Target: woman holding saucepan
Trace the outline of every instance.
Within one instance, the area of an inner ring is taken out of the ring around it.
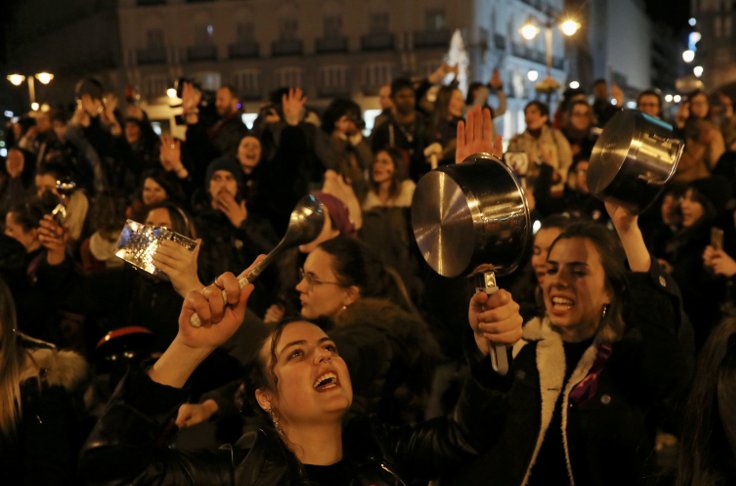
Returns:
[[[649,477],[653,463],[655,428],[660,421],[654,413],[665,399],[679,398],[689,382],[692,358],[682,348],[678,332],[681,325],[678,289],[648,253],[635,216],[609,201],[606,206],[618,237],[597,223],[579,223],[568,226],[549,246],[542,288],[546,314],[525,324],[522,339],[514,346],[508,374],[492,383],[497,393],[487,405],[487,413],[494,416],[497,426],[488,430],[494,445],[448,484],[546,485],[555,484],[601,485],[642,484]],[[495,328],[484,321],[495,313],[483,310],[487,295],[478,292],[471,301],[469,316],[477,347],[488,353],[489,345],[480,332]],[[476,131],[478,113],[468,117],[468,134]],[[463,137],[459,135],[458,152],[464,149]]]
[[[375,484],[382,485],[403,484],[414,478],[428,479],[443,474],[449,475],[486,446],[488,434],[496,425],[485,409],[492,393],[473,377],[467,381],[454,419],[439,419],[415,427],[390,428],[371,420],[356,418],[343,427],[342,417],[351,405],[353,395],[349,371],[332,340],[316,325],[303,321],[280,324],[266,339],[249,368],[246,396],[263,419],[259,429],[231,449],[196,452],[177,451],[157,445],[157,439],[186,393],[181,389],[200,362],[233,334],[241,323],[252,284],[240,290],[234,276],[226,272],[200,292],[190,292],[182,308],[177,336],[167,350],[148,372],[128,376],[108,407],[80,456],[85,479],[101,482],[127,481],[138,484],[278,485],[285,484]],[[491,297],[492,316],[487,318],[493,326],[482,336],[495,342],[512,344],[521,334],[518,306],[505,291]],[[190,326],[189,319],[195,311],[204,324],[200,327]],[[481,374],[490,372],[484,363],[476,370]]]
[[[522,339],[514,347],[511,368],[507,376],[495,379],[496,396],[486,405],[499,424],[488,431],[495,445],[451,484],[539,485],[543,484],[622,485],[642,484],[650,473],[654,454],[653,411],[663,399],[679,396],[689,380],[691,358],[682,350],[677,334],[679,324],[679,296],[674,283],[650,257],[637,224],[637,217],[608,202],[607,207],[620,241],[606,227],[593,223],[577,223],[566,228],[550,246],[542,286],[546,314],[541,318],[535,318],[525,324]],[[488,343],[479,332],[492,327],[484,322],[495,313],[481,310],[487,297],[479,292],[471,301],[469,315],[477,346],[487,353]]]

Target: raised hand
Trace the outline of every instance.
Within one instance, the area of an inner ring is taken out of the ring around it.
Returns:
[[[180,429],[188,428],[206,421],[220,409],[217,404],[213,399],[208,399],[201,403],[185,403],[180,406],[175,422]]]
[[[160,151],[160,162],[165,171],[178,173],[184,168],[181,158],[181,141],[170,135],[164,134],[161,136]]]
[[[224,213],[234,227],[240,227],[247,218],[248,215],[245,200],[238,202],[232,194],[222,189],[215,197],[214,201],[216,209]]]
[[[285,310],[281,305],[277,304],[272,304],[267,310],[265,314],[263,319],[264,323],[269,324],[274,324],[280,322],[283,318],[285,314]]]
[[[39,242],[46,248],[47,254],[47,262],[51,265],[57,265],[63,262],[65,258],[66,245],[68,237],[68,232],[66,228],[58,224],[50,214],[46,214],[40,221],[38,234]]]
[[[497,90],[501,90],[503,87],[503,82],[501,79],[500,72],[498,68],[494,69],[490,80],[489,83],[491,87]]]
[[[200,103],[202,98],[202,92],[195,88],[191,82],[184,82],[182,88],[182,109],[185,114],[191,113],[197,109]]]
[[[736,274],[736,261],[730,256],[722,250],[718,250],[709,245],[705,249],[703,256],[704,264],[713,271],[714,274],[729,277],[729,278]]]
[[[303,94],[301,88],[291,88],[288,93],[282,96],[282,105],[285,121],[292,126],[297,126],[301,120],[302,111],[308,99]]]
[[[253,284],[248,284],[241,290],[236,276],[228,271],[215,279],[214,283],[199,291],[191,291],[185,299],[179,318],[179,331],[175,340],[191,349],[211,351],[223,344],[234,334],[242,323],[248,299],[253,289]],[[191,325],[190,318],[195,312],[198,316],[202,325],[197,327]],[[223,290],[227,298],[223,300]]]
[[[229,272],[219,276],[213,284],[199,291],[191,291],[185,298],[178,321],[179,329],[177,335],[170,345],[147,373],[154,382],[173,387],[182,387],[197,367],[212,351],[232,337],[242,323],[248,299],[253,289],[253,284],[245,285],[241,290],[237,278]],[[196,311],[202,326],[195,327],[190,324],[190,320]],[[266,256],[261,256],[254,263],[254,264]]]
[[[499,135],[493,141],[493,128],[490,110],[484,108],[481,112],[481,107],[477,105],[467,112],[465,121],[459,121],[457,129],[457,136],[456,163],[460,163],[465,160],[468,156],[481,152],[488,153],[500,158],[503,152],[501,138]]]
[[[624,249],[630,268],[633,272],[648,272],[651,267],[651,257],[644,241],[642,234],[638,225],[638,215],[632,213],[621,205],[607,200],[605,206]]]
[[[196,248],[191,251],[179,244],[169,240],[163,240],[160,244],[152,259],[154,265],[168,276],[174,288],[178,294],[185,298],[191,291],[201,290],[205,287],[199,280],[197,274],[197,260],[201,245],[201,239],[198,239]]]
[[[630,212],[622,206],[612,201],[608,200],[604,204],[614,226],[619,232],[623,231],[624,232],[631,230],[638,224],[638,216]]]
[[[475,340],[479,350],[484,354],[489,355],[491,344],[499,344],[512,345],[521,339],[523,319],[519,313],[519,306],[513,299],[510,293],[501,289],[492,295],[479,291],[471,298],[468,313],[469,323],[473,331]]]

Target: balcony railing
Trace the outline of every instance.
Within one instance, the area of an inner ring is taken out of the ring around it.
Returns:
[[[317,90],[319,97],[324,98],[349,97],[350,93],[350,89],[346,86],[321,86],[317,88]]]
[[[148,48],[137,49],[136,54],[137,64],[141,65],[146,64],[165,64],[167,61],[167,55],[165,47],[146,47]]]
[[[258,42],[241,42],[237,43],[229,44],[228,49],[229,58],[234,59],[251,58],[255,58],[259,57],[260,51]]]
[[[525,45],[513,42],[511,44],[511,54],[514,56],[542,64],[546,65],[546,54],[543,52]],[[557,56],[552,56],[552,67],[556,69],[564,69],[564,58]]]
[[[347,37],[342,36],[340,37],[330,37],[318,38],[316,41],[316,51],[320,53],[348,52],[348,41]]]
[[[416,31],[414,34],[414,48],[421,48],[448,47],[451,37],[451,31],[444,29],[439,30],[432,30]]]
[[[217,60],[217,46],[211,45],[198,45],[196,46],[191,46],[187,48],[187,57],[188,61],[192,62],[207,61],[212,61]]]
[[[301,55],[303,52],[303,44],[301,40],[278,40],[272,42],[271,47],[271,51],[273,56],[278,56]]]
[[[370,33],[361,36],[361,49],[365,51],[393,50],[395,46],[395,36],[391,33]]]

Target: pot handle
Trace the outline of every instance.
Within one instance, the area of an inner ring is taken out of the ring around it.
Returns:
[[[502,344],[493,344],[490,348],[490,355],[492,367],[496,373],[503,376],[507,375],[509,368],[507,348]],[[497,286],[494,272],[490,271],[482,273],[483,283],[483,287],[478,289],[482,291],[489,295],[489,296],[494,294],[499,290]]]

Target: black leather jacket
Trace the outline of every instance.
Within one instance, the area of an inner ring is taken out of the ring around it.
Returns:
[[[89,484],[226,485],[250,486],[310,484],[301,466],[287,450],[279,438],[263,430],[258,430],[245,436],[236,444],[213,451],[182,451],[166,448],[157,442],[179,405],[186,397],[184,391],[160,385],[152,381],[144,373],[135,373],[126,377],[82,450],[80,463],[82,475]],[[485,409],[494,392],[483,386],[475,378],[469,378],[465,384],[453,419],[435,419],[415,427],[388,427],[366,418],[353,418],[343,429],[344,458],[353,474],[350,485],[403,485],[405,481],[453,475],[454,471],[466,464],[487,446],[488,430],[494,428]],[[477,366],[477,374],[492,373],[485,360]]]

